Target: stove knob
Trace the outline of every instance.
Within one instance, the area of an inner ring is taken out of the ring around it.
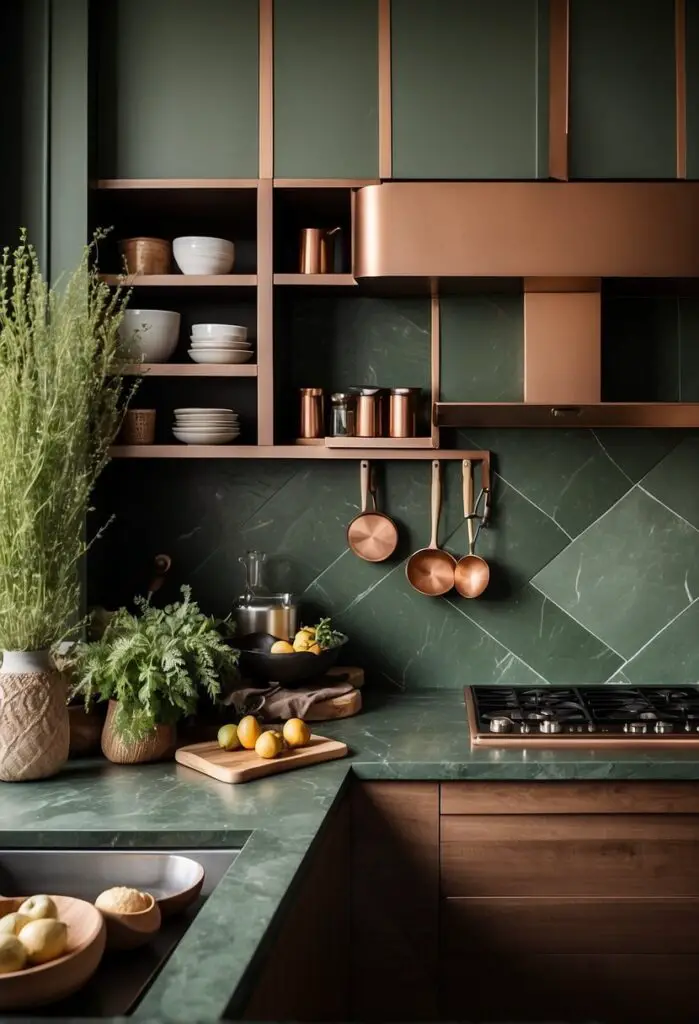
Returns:
[[[504,717],[495,717],[490,720],[489,727],[490,731],[494,733],[506,733],[511,731],[513,726],[511,719]]]
[[[669,722],[663,721],[656,721],[654,728],[654,732],[662,734],[671,733],[673,730],[673,724]]]
[[[531,733],[532,729],[531,725],[526,722],[522,722],[519,726],[519,732],[522,734],[526,734]]]
[[[686,732],[691,732],[693,731],[693,727],[691,723],[690,722],[686,722],[684,728]]]
[[[587,728],[588,733],[592,733],[596,731],[596,725],[593,723],[588,723]]]
[[[633,734],[642,734],[647,732],[647,723],[642,721],[635,721],[631,722],[628,722],[624,724],[623,728],[625,732]]]
[[[560,722],[554,719],[548,719],[544,718],[539,724],[539,732],[546,734],[554,734],[562,732],[562,726]]]

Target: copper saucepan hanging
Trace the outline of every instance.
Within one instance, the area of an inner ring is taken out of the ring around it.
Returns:
[[[441,484],[440,461],[432,460],[431,506],[431,536],[429,546],[414,553],[410,558],[406,566],[406,575],[413,588],[426,596],[440,596],[451,590],[454,584],[455,559],[447,552],[440,549],[438,545],[438,530],[441,507]]]
[[[371,562],[381,562],[390,557],[395,550],[398,542],[398,532],[395,523],[386,515],[377,511],[373,479],[370,476],[369,460],[361,460],[360,468],[361,512],[350,523],[347,529],[347,541],[352,552],[364,560]],[[373,511],[368,510],[370,488],[372,497]]]

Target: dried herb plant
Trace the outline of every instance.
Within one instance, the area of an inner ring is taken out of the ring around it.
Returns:
[[[129,392],[119,372],[123,369],[118,333],[128,295],[122,291],[113,291],[101,281],[93,264],[94,246],[105,236],[97,234],[72,275],[52,289],[42,275],[36,253],[23,232],[15,252],[4,248],[0,265],[0,648],[7,650],[43,650],[61,640],[80,615],[80,563],[86,551],[85,520],[93,485],[108,461],[108,450],[119,429]]]

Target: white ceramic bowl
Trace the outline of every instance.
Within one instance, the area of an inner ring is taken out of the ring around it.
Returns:
[[[214,339],[227,338],[243,340],[247,340],[248,330],[246,327],[238,325],[209,323],[192,324],[192,331],[191,335],[192,339]]]
[[[173,428],[173,435],[180,441],[187,444],[204,445],[220,445],[229,443],[237,439],[239,433],[231,431],[225,433],[217,432],[194,432],[188,429],[182,428]]]
[[[235,254],[235,248],[234,243],[226,240],[204,236],[184,236],[173,239],[173,254],[178,267],[184,274],[207,275],[228,274],[233,269]]]
[[[217,413],[237,415],[233,409],[229,408],[205,407],[182,407],[173,409],[176,415],[183,414],[202,414]]]
[[[181,316],[179,312],[159,310],[126,309],[119,330],[119,337],[126,347],[130,358],[148,363],[157,363],[166,362],[173,354],[176,349],[179,335]]]
[[[241,351],[219,350],[211,349],[213,350],[189,350],[189,356],[196,363],[200,364],[215,365],[215,364],[226,365],[242,364],[248,362],[252,357],[253,353],[250,351]]]
[[[201,348],[216,348],[249,349],[253,346],[250,341],[239,339],[198,339],[190,336],[191,347],[196,349]]]
[[[237,425],[239,421],[239,415],[210,414],[201,416],[197,415],[184,415],[180,414],[175,417],[176,424],[185,424],[195,426],[203,426],[213,424]]]

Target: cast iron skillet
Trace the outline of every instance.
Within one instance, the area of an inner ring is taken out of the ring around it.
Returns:
[[[338,644],[318,655],[302,652],[291,654],[269,654],[272,645],[279,639],[266,633],[253,633],[233,642],[240,650],[240,669],[243,676],[247,676],[267,682],[275,682],[292,687],[324,675],[336,662],[342,648],[349,640],[345,635]]]

